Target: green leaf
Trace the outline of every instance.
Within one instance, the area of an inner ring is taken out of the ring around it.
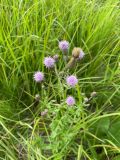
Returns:
[[[113,123],[110,128],[108,134],[108,139],[112,141],[115,145],[120,146],[120,121],[116,121],[118,122]]]
[[[110,124],[110,118],[108,117],[104,117],[106,118],[103,118],[99,120],[95,123],[94,124],[91,128],[92,132],[93,133],[97,136],[100,137],[104,135],[108,135],[107,134]]]
[[[113,160],[120,160],[120,155],[115,157],[114,156]]]

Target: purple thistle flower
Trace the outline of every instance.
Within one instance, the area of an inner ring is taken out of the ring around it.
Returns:
[[[53,68],[55,64],[55,60],[51,57],[45,57],[44,62],[45,66],[48,68]]]
[[[85,55],[85,53],[81,50],[79,54],[79,57],[76,59],[79,60],[83,59],[83,58]]]
[[[66,101],[67,105],[71,106],[75,104],[75,100],[72,96],[68,96],[70,97],[67,97]]]
[[[72,86],[70,87],[74,87],[78,82],[78,78],[77,80],[76,76],[72,75],[70,77],[69,75],[66,79],[67,85]]]
[[[68,51],[69,47],[69,42],[65,40],[59,42],[59,46],[60,50],[64,52]]]
[[[44,74],[42,72],[38,71],[36,72],[35,72],[33,77],[36,82],[42,82],[44,79]]]

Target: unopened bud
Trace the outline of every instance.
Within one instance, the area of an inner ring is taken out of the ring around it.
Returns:
[[[95,91],[91,93],[91,97],[95,97],[97,95],[97,91],[96,93]]]
[[[57,54],[53,56],[53,58],[55,61],[56,63],[59,59],[59,55]]]
[[[38,94],[36,94],[34,100],[34,106],[36,107],[39,103],[40,99],[40,95]]]
[[[40,100],[40,95],[38,94],[35,95],[35,100],[38,101]]]
[[[90,100],[86,97],[84,99],[85,104],[86,103]]]
[[[48,112],[48,109],[45,109],[42,113],[41,111],[41,116],[45,116]]]

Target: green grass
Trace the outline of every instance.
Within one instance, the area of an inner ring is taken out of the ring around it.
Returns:
[[[120,103],[120,51],[120,5],[119,0],[53,0],[0,0],[0,88],[0,159],[3,160],[87,160],[120,160],[120,109],[119,111]],[[61,77],[59,73],[64,69],[65,65],[62,59],[62,54],[58,47],[58,40],[67,39],[70,43],[69,57],[74,46],[81,47],[86,54],[83,60]],[[48,71],[43,64],[43,60],[45,56],[57,54],[61,55],[55,70]],[[79,85],[75,88],[71,90],[66,86],[65,77],[69,74],[76,74],[79,80]],[[45,72],[45,82],[41,85],[36,84],[33,79],[33,73],[38,70]],[[70,108],[65,104],[65,100],[68,94],[74,95],[76,102],[76,107]],[[83,105],[83,98],[90,95],[93,91],[97,91],[97,96],[92,99],[89,106]],[[40,95],[40,104],[34,107],[34,96],[39,93]],[[49,113],[45,117],[41,117],[40,113],[47,108]]]

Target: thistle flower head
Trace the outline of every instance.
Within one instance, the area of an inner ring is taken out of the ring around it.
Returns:
[[[72,75],[70,77],[69,75],[66,79],[67,85],[72,86],[70,87],[74,87],[78,82],[78,78],[77,80],[76,76]]]
[[[81,48],[75,47],[72,52],[72,56],[78,60],[81,60],[85,55],[85,54]]]
[[[38,71],[36,72],[35,72],[33,77],[36,82],[42,82],[44,79],[44,74],[42,72]]]
[[[80,52],[81,52],[81,48],[76,47],[74,48],[73,48],[72,52],[72,56],[75,58],[79,58]]]
[[[64,52],[68,51],[69,47],[69,42],[65,40],[59,42],[59,46],[60,50]]]
[[[51,57],[45,57],[44,61],[44,65],[48,68],[53,68],[55,64],[55,60]]]
[[[85,54],[82,50],[82,48],[79,54],[79,56],[77,60],[80,60],[84,58]]]
[[[72,96],[68,96],[70,97],[67,97],[66,101],[67,105],[71,106],[75,104],[75,100]]]

